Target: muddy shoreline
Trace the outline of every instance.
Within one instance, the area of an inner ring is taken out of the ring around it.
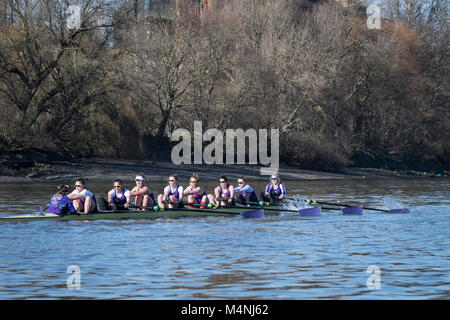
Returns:
[[[22,182],[65,181],[69,183],[76,178],[82,177],[87,181],[110,181],[117,178],[127,181],[133,181],[137,174],[143,175],[151,181],[165,181],[169,175],[176,173],[180,179],[188,179],[193,172],[198,173],[203,180],[215,180],[224,172],[231,180],[243,175],[249,180],[257,180],[266,179],[267,176],[260,175],[260,166],[240,165],[175,165],[169,162],[157,161],[112,160],[96,159],[88,159],[76,161],[56,161],[49,164],[37,164],[28,175],[0,176],[0,180],[4,182]],[[435,177],[434,173],[410,171],[397,171],[385,169],[365,168],[345,168],[338,172],[315,171],[286,166],[281,166],[279,170],[280,175],[283,180],[309,180],[332,179],[370,179]],[[448,175],[445,171],[442,176]]]

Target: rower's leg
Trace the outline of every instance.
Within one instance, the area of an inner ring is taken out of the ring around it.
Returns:
[[[195,203],[196,205],[197,201],[193,196],[194,195],[188,195],[188,204],[193,204]]]
[[[259,202],[258,197],[256,196],[252,193],[250,194],[249,194],[246,200],[247,205],[251,205],[249,203],[253,202],[253,203],[257,202],[255,203]]]
[[[141,196],[136,196],[135,199],[135,206],[139,207],[143,206],[143,197]],[[142,210],[144,209],[138,208],[135,210]]]
[[[149,195],[148,196],[148,200],[149,198],[148,202],[148,206],[152,206],[156,205],[156,202],[154,200],[153,194]]]
[[[145,207],[149,206],[149,202],[152,201],[149,195],[148,196],[147,194],[143,196],[142,205],[144,207]],[[143,209],[144,211],[147,209]]]
[[[87,214],[91,212],[95,209],[95,204],[92,198],[88,196],[86,196],[84,204],[84,213]]]
[[[270,203],[271,205],[273,202],[273,200],[270,194],[269,193],[261,192],[260,197],[261,201]]]
[[[207,196],[205,195],[203,195],[201,199],[201,200],[200,204],[205,205],[207,204]],[[207,207],[205,206],[201,206],[199,207],[203,209]]]
[[[174,195],[170,195],[169,198],[169,208],[173,208],[178,206],[174,204],[177,203],[177,199],[178,200]]]
[[[158,205],[161,207],[165,207],[163,201],[164,201],[164,197],[161,193],[159,196],[158,194],[157,202],[158,200]]]
[[[280,198],[279,200],[279,195],[275,192],[271,192],[270,195],[271,203],[275,203],[279,202]]]
[[[113,204],[113,195],[112,194],[108,194],[108,204],[111,204],[109,205]]]
[[[209,202],[210,203],[214,205],[217,205],[218,202],[212,194],[208,194],[208,197],[207,195]]]
[[[247,203],[247,200],[250,197],[245,198],[239,193],[240,194],[235,194],[235,203],[241,204],[244,205]],[[248,202],[249,201],[251,200],[248,200]]]
[[[73,205],[74,207],[77,211],[79,214],[83,209],[83,204],[81,200],[79,199],[75,199],[77,200],[73,200]]]

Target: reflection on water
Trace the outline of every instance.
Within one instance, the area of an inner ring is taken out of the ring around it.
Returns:
[[[385,208],[384,196],[403,201],[413,212],[408,215],[392,215],[366,210],[362,216],[344,216],[338,211],[325,211],[322,217],[306,219],[289,212],[259,220],[243,220],[238,217],[226,218],[210,217],[206,218],[112,221],[53,221],[2,223],[0,237],[0,299],[61,299],[84,298],[119,299],[392,299],[450,299],[449,233],[450,203],[449,181],[442,179],[414,180],[357,180],[285,182],[290,193],[309,198],[359,204],[379,208]],[[38,211],[52,193],[55,186],[48,184],[23,185],[17,184],[2,184],[0,188],[0,215]],[[71,290],[66,287],[67,269],[71,265],[79,265],[81,272],[81,290]],[[367,268],[373,265],[381,270],[380,289],[369,290]],[[110,185],[100,183],[87,186],[97,194],[106,194]],[[264,187],[265,181],[252,183],[259,191]],[[163,184],[150,185],[153,190],[162,190]],[[206,183],[203,187],[209,190],[215,185]]]

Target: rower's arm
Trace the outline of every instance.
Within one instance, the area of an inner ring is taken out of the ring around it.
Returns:
[[[67,202],[67,203],[70,213],[74,214],[78,212],[77,211],[74,207],[72,203],[72,201],[70,201],[70,198]]]
[[[147,194],[148,190],[147,186],[145,186],[140,190],[138,192],[137,187],[133,188],[132,192],[131,190],[131,195],[134,196],[141,196]]]
[[[234,187],[232,186],[229,187],[230,193],[230,199],[233,199],[235,191]]]
[[[113,191],[109,191],[107,196],[108,200],[107,198],[108,203],[112,203],[113,199]]]
[[[266,187],[265,193],[266,195],[270,194],[270,188],[272,184],[273,183],[269,183]]]
[[[286,195],[286,189],[284,183],[280,183],[281,191],[282,189],[282,194],[281,196],[285,197]]]
[[[252,192],[253,190],[247,183],[243,188],[239,187],[235,188],[234,191],[238,193],[243,192]]]
[[[183,201],[184,189],[181,187],[178,188],[179,192],[177,193],[179,193],[179,197],[178,201],[180,202]]]
[[[131,191],[131,195],[134,196],[140,195],[139,194],[137,190],[137,187],[134,187]]]
[[[215,197],[217,198],[222,195],[220,193],[220,188],[218,187],[217,186],[214,190]]]
[[[81,194],[74,194],[72,193],[68,195],[68,198],[71,200],[76,200],[81,199],[85,196]]]

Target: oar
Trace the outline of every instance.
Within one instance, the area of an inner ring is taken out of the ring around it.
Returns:
[[[321,209],[320,207],[300,209],[293,210],[289,209],[272,208],[265,206],[264,207],[258,206],[245,207],[241,206],[215,206],[210,204],[206,204],[207,207],[212,208],[210,207],[223,208],[237,208],[244,209],[242,208],[251,209],[259,209],[259,210],[243,212],[244,218],[252,218],[257,217],[262,218],[264,215],[261,209],[270,211],[285,212],[293,212],[297,213],[302,216],[321,216]],[[196,206],[206,206],[203,204],[190,204]],[[263,204],[269,205],[269,203],[265,203]],[[337,211],[341,209],[336,208]],[[260,204],[259,202],[255,204]],[[251,202],[254,203],[256,202]]]
[[[261,218],[264,218],[264,213],[263,209],[259,209],[259,210],[246,211],[242,212],[242,215],[243,219]]]
[[[334,210],[341,211],[345,215],[362,215],[364,209],[360,206],[352,206],[348,205],[347,207],[343,208],[335,208],[327,207],[322,209],[327,210]],[[329,203],[308,199],[300,199],[306,203],[311,204],[323,204],[336,206],[340,206],[339,204]],[[289,200],[297,200],[299,199],[291,198],[286,198]]]
[[[327,210],[338,210],[342,211],[343,215],[362,215],[363,211],[363,207],[359,206],[345,205],[345,206],[340,204],[323,202],[321,201],[306,199],[304,199],[306,203],[317,204],[321,204],[337,206],[341,206],[343,208],[324,208]]]
[[[410,213],[410,209],[406,208],[394,209],[388,209],[390,210],[375,208],[361,206],[362,209],[376,211],[392,213]],[[307,203],[313,203],[337,206],[346,207],[356,207],[352,205],[340,203],[331,203],[322,201],[307,199],[305,199]]]
[[[270,208],[270,207],[268,202],[264,202],[260,201],[262,202],[254,202],[242,203],[245,204],[256,204],[261,206],[259,208],[263,207],[264,210],[272,211],[287,212],[295,212],[302,216],[321,216],[321,208],[319,207],[308,208],[302,209],[295,209],[297,210],[288,209]],[[336,209],[339,210],[341,209]]]

